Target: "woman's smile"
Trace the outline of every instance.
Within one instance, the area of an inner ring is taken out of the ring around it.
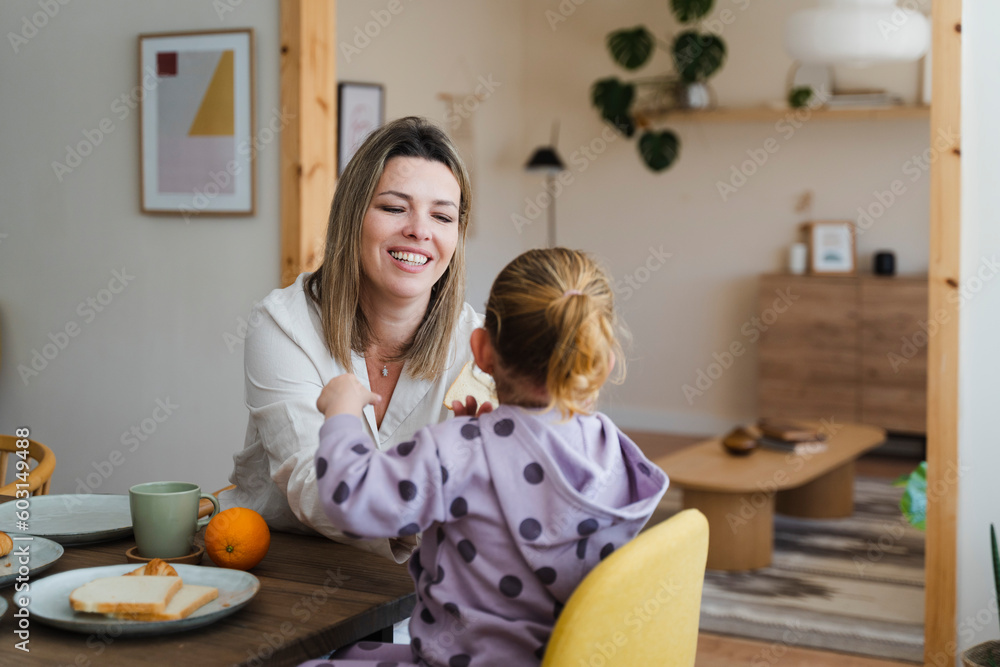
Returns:
[[[461,191],[457,180],[445,164],[420,158],[396,157],[387,162],[364,219],[362,230],[362,265],[366,291],[370,292],[369,296],[385,300],[428,298],[434,285],[446,271],[456,250],[459,231],[459,207]]]

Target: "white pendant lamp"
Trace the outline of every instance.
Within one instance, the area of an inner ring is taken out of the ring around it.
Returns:
[[[898,7],[895,0],[821,0],[818,7],[798,11],[792,14],[785,25],[785,47],[790,56],[804,64],[845,65],[863,66],[875,63],[917,60],[925,54],[930,45],[930,22],[921,12]]]

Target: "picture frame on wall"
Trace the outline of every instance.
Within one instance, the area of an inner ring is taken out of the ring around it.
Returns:
[[[337,174],[341,175],[352,157],[366,137],[385,122],[385,97],[384,88],[381,84],[350,82],[343,82],[338,85],[338,149]]]
[[[815,275],[856,275],[857,265],[854,224],[850,221],[816,221],[808,224],[809,258],[810,274]]]
[[[255,211],[255,154],[259,148],[252,136],[255,120],[254,97],[254,34],[252,29],[141,34],[139,38],[140,140],[141,209],[143,213],[158,215],[180,215],[187,219],[202,216],[254,215]]]

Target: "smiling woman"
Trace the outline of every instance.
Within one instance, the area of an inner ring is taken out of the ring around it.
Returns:
[[[330,214],[323,265],[314,273],[301,275],[290,287],[275,291],[256,306],[248,321],[260,323],[245,338],[246,401],[250,414],[244,449],[234,456],[233,489],[219,495],[223,507],[245,506],[260,512],[273,530],[319,533],[401,561],[407,559],[414,545],[413,539],[359,540],[334,528],[323,511],[317,492],[313,460],[323,419],[315,404],[322,387],[334,377],[349,372],[383,399],[364,411],[364,428],[382,450],[409,439],[419,428],[448,417],[443,396],[471,356],[468,337],[483,320],[464,300],[465,269],[464,247],[471,206],[470,180],[464,164],[445,132],[421,118],[398,119],[373,132],[358,150],[340,178]]]

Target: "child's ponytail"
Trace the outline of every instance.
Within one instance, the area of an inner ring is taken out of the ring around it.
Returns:
[[[527,251],[505,267],[494,283],[487,306],[486,327],[504,370],[546,388],[550,398],[549,407],[557,407],[564,416],[591,412],[600,388],[615,368],[615,381],[623,380],[625,372],[623,355],[616,334],[617,324],[610,281],[602,269],[586,254],[562,248]]]

